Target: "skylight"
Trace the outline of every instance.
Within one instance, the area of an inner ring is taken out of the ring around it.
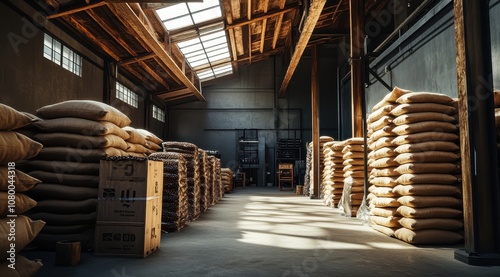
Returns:
[[[181,39],[176,43],[190,65],[197,74],[201,82],[228,75],[233,73],[232,68],[228,42],[224,26],[219,0],[204,0],[204,3],[181,3],[156,10],[157,13],[175,42],[175,37],[190,32],[196,31],[196,35]],[[202,25],[210,22],[211,28],[203,28],[208,24]],[[216,21],[220,18],[220,22]]]

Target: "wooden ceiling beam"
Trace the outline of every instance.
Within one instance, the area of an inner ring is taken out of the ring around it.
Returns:
[[[126,65],[125,67],[124,65],[124,69],[129,72],[129,73],[133,75],[139,80],[143,79],[144,76],[145,75],[138,72],[130,65]],[[153,84],[149,83],[143,83],[144,87],[146,87],[151,90],[153,90],[157,89]]]
[[[286,2],[286,0],[280,0],[280,4],[279,5],[280,9],[284,9]]]
[[[92,4],[80,4],[77,6],[73,6],[57,13],[49,15],[47,15],[46,19],[52,19],[57,18],[63,16],[69,15],[83,11],[95,8],[108,4],[104,1],[100,1]]]
[[[163,92],[155,95],[162,99],[172,98],[184,95],[190,94],[191,92],[188,88],[184,88],[183,89],[175,90],[176,91]]]
[[[155,34],[152,34],[149,29],[137,15],[129,4],[112,4],[113,9],[116,11],[116,16],[121,19],[123,23],[127,24],[139,37],[142,40],[148,45],[157,56],[161,63],[168,67],[174,76],[178,78],[186,87],[190,89],[193,95],[200,101],[206,101],[206,100],[196,85],[185,75],[172,58],[166,51],[162,44],[157,40]]]
[[[165,81],[166,79],[166,78],[159,76],[157,72],[156,72],[147,65],[144,61],[140,61],[139,63],[144,70],[158,82],[168,89],[170,89],[170,85]],[[145,76],[143,76],[143,80]]]
[[[277,21],[276,22],[273,38],[272,47],[272,49],[275,49],[279,36],[281,32],[281,28],[282,22],[284,15],[285,14],[280,14]]]
[[[153,53],[149,53],[139,56],[135,56],[131,58],[122,60],[117,63],[118,66],[123,66],[131,64],[136,63],[149,59],[153,58],[157,55]]]
[[[299,6],[295,5],[291,6],[291,7],[281,10],[266,14],[262,15],[263,16],[256,17],[251,20],[239,20],[233,24],[227,26],[226,29],[230,29],[232,28],[239,27],[253,23],[276,16],[297,10]]]
[[[260,49],[260,53],[262,53],[264,52],[265,38],[267,23],[267,18],[263,20],[261,28],[261,34]]]
[[[326,0],[313,0],[310,5],[309,12],[299,39],[284,78],[278,94],[279,96],[283,96],[285,93],[289,83],[304,51],[312,34],[326,2]]]
[[[247,18],[249,21],[252,20],[252,0],[247,0]]]

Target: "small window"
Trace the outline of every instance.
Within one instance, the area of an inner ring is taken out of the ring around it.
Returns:
[[[155,105],[153,105],[153,118],[154,118],[162,122],[165,122],[165,111],[157,106]]]
[[[60,66],[76,75],[81,77],[82,73],[82,60],[81,56],[76,53],[72,50],[47,34],[44,34],[44,42],[43,53],[44,57],[50,60]]]
[[[139,95],[123,85],[122,83],[116,82],[116,98],[138,109]]]

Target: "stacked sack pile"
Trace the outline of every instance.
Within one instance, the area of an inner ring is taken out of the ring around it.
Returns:
[[[218,186],[218,190],[219,194],[217,195],[219,201],[224,195],[224,189],[222,180],[221,163],[220,159],[216,157],[215,162],[215,185]]]
[[[146,158],[148,154],[154,153],[152,152],[146,147],[148,143],[147,142],[145,136],[144,136],[136,129],[130,126],[126,126],[126,127],[121,128],[126,131],[129,136],[125,141],[127,145],[127,154],[131,156],[142,157]]]
[[[210,175],[212,190],[212,205],[216,204],[220,199],[221,192],[221,188],[218,182],[218,176],[220,176],[220,168],[218,174],[217,160],[219,159],[214,156],[210,155],[209,157],[210,169]]]
[[[169,152],[157,152],[152,154],[148,158],[149,160],[162,161],[164,164],[163,189],[162,208],[162,230],[166,232],[176,232],[183,228],[188,222],[189,213],[188,212],[188,204],[187,171],[186,160],[182,154]]]
[[[30,174],[43,182],[29,193],[39,203],[29,214],[30,218],[46,221],[46,226],[34,242],[39,248],[51,250],[55,249],[56,242],[62,240],[76,240],[81,241],[83,250],[89,250],[93,248],[94,233],[96,217],[100,159],[104,157],[117,156],[128,156],[126,139],[130,136],[122,127],[128,126],[131,122],[129,118],[118,110],[106,104],[89,100],[72,100],[42,107],[35,112],[42,120],[32,124],[39,132],[33,138],[46,145],[35,159],[30,161],[28,165],[31,169]]]
[[[397,117],[392,122],[397,125],[392,131],[398,135],[392,142],[398,147],[393,150],[399,154],[394,160],[400,164],[395,170],[401,174],[396,180],[398,185],[392,190],[399,195],[398,202],[402,205],[396,210],[402,217],[398,222],[403,226],[394,232],[395,237],[412,244],[439,244],[458,243],[463,239],[461,234],[463,226],[462,217],[462,202],[459,169],[460,155],[458,142],[459,138],[453,115],[457,112],[453,105],[453,99],[443,94],[424,92],[408,92],[399,97],[396,101],[399,105],[394,108],[390,113]]]
[[[307,152],[306,157],[306,168],[305,172],[304,181],[303,193],[306,197],[310,195],[311,177],[310,172],[311,174],[312,166],[312,142],[308,142],[310,143],[306,143]]]
[[[209,174],[209,169],[210,171],[208,156],[207,152],[204,150],[199,148],[198,151],[199,162],[198,164],[200,168],[200,206],[201,212],[205,211],[209,208],[211,204],[210,200],[211,198],[209,181],[210,183]]]
[[[364,139],[362,138],[355,137],[348,139],[344,142],[345,146],[342,150],[343,156],[344,186],[339,206],[342,212],[342,214],[348,217],[355,216],[359,208],[363,201],[364,195]]]
[[[395,116],[390,113],[397,105],[396,100],[407,91],[395,88],[392,92],[386,95],[382,101],[378,103],[373,107],[372,112],[367,118],[368,129],[367,129],[369,153],[368,155],[369,159],[368,163],[371,169],[369,179],[370,185],[368,189],[369,193],[367,197],[369,204],[369,224],[373,229],[392,237],[395,231],[402,226],[399,223],[400,216],[396,209],[401,205],[397,200],[399,195],[393,192],[393,188],[397,185],[396,180],[400,174],[395,170],[399,164],[394,160],[398,154],[395,150],[396,146],[391,142],[397,135],[391,131],[397,126],[393,123]]]
[[[320,152],[319,163],[320,167],[319,169],[319,173],[322,174],[324,172],[325,164],[324,162],[325,158],[323,151],[325,143],[332,142],[335,140],[331,137],[327,136],[320,136],[319,141],[319,154]],[[321,175],[319,177],[319,183],[320,181],[319,188],[319,195],[320,199],[323,199],[324,195],[324,188],[325,184],[322,181]],[[311,192],[312,194],[312,189]]]
[[[158,151],[162,148],[161,146],[163,142],[164,141],[149,131],[148,130],[140,129],[136,129],[137,132],[142,135],[145,139],[146,144],[145,145],[147,151],[147,155]]]
[[[189,217],[189,221],[193,221],[197,219],[201,213],[200,202],[200,173],[198,164],[199,162],[198,152],[198,148],[195,144],[184,142],[179,142],[169,141],[162,143],[164,152],[169,152],[178,153],[182,155],[186,159],[187,171],[187,178],[188,198],[189,206],[188,204]]]
[[[224,190],[224,192],[228,193],[232,191],[234,187],[233,180],[233,171],[229,168],[221,168],[221,175],[222,183]]]
[[[16,166],[18,161],[31,158],[37,155],[43,146],[15,130],[32,123],[32,118],[4,104],[0,104],[0,204],[0,234],[3,241],[0,245],[0,276],[34,276],[43,264],[38,260],[32,261],[16,254],[28,245],[37,236],[46,223],[41,220],[33,220],[21,214],[33,208],[37,202],[24,194],[39,184],[39,180],[17,169]]]
[[[335,204],[333,200],[334,194],[334,186],[333,188],[334,182],[333,180],[334,176],[334,155],[333,157],[334,152],[332,147],[335,142],[328,142],[323,145],[322,152],[324,157],[323,161],[324,166],[322,174],[322,193],[323,197],[322,198],[326,206],[333,207]]]
[[[333,172],[333,179],[332,177],[333,185],[333,196],[332,201],[333,207],[337,207],[342,197],[342,193],[344,188],[344,168],[343,161],[344,163],[343,155],[342,151],[346,145],[346,141],[337,141],[332,144],[331,148],[332,152]]]

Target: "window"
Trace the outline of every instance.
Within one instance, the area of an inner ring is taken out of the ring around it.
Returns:
[[[47,34],[44,34],[44,42],[43,53],[44,57],[61,66],[65,69],[73,73],[78,76],[82,76],[82,60],[81,56],[76,53],[72,50]]]
[[[153,118],[154,118],[162,122],[165,122],[165,111],[159,107],[155,105],[153,105]]]
[[[138,108],[138,103],[139,95],[123,85],[122,83],[116,82],[116,98],[136,108]]]

